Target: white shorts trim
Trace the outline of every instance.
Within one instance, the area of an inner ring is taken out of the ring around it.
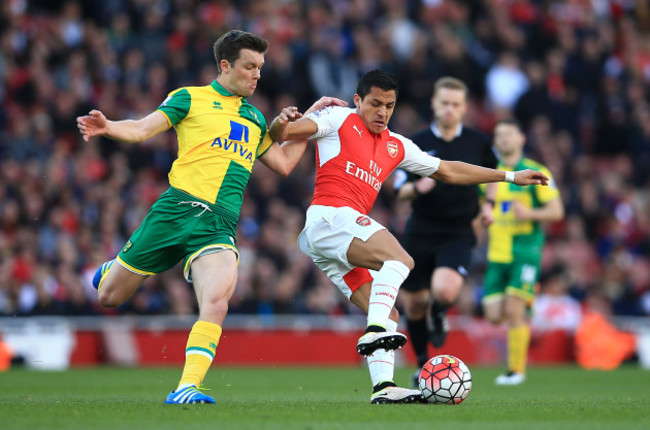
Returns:
[[[313,205],[307,211],[305,226],[298,238],[298,245],[302,252],[309,256],[314,262],[349,299],[352,292],[342,277],[356,267],[348,262],[347,253],[353,239],[357,238],[365,242],[373,235],[385,227],[368,216],[348,207],[336,207]]]

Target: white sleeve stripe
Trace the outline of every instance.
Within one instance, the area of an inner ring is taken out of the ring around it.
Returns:
[[[429,155],[423,151],[411,140],[397,134],[391,133],[401,139],[405,152],[404,158],[397,167],[421,176],[429,176],[438,170],[440,163],[440,159]]]

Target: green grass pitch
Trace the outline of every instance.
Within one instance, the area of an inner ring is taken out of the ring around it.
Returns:
[[[93,368],[56,372],[40,372],[16,369],[0,374],[0,428],[4,430],[65,429],[103,430],[108,429],[296,429],[307,430],[330,429],[500,429],[532,430],[537,429],[650,429],[650,372],[631,365],[611,372],[587,371],[574,367],[535,367],[530,370],[527,382],[519,387],[495,387],[493,381],[498,369],[472,367],[474,387],[467,400],[462,405],[369,405],[369,381],[366,368],[220,368],[214,365],[205,382],[218,405],[162,405],[165,397],[180,376],[180,369]],[[406,384],[413,369],[403,368],[397,371],[397,381]]]

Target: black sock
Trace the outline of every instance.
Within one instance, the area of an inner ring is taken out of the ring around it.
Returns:
[[[428,332],[426,318],[423,318],[419,320],[413,320],[407,319],[407,328],[410,340],[412,346],[418,361],[418,366],[421,367],[425,364],[428,358],[428,354],[427,350],[428,346]]]
[[[385,332],[386,330],[386,329],[380,326],[376,325],[368,325],[364,333],[375,332]]]
[[[388,387],[396,387],[397,385],[392,381],[387,381],[383,382],[374,386],[373,389],[373,393],[375,393]]]
[[[418,367],[421,368],[424,366],[429,359],[428,353],[424,353],[426,354],[419,355],[418,354],[416,358],[418,365]]]
[[[432,315],[441,314],[445,314],[448,309],[453,305],[449,304],[442,304],[438,301],[434,301],[431,310]]]

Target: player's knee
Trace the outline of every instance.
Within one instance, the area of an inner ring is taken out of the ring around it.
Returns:
[[[492,324],[495,325],[499,325],[501,321],[501,319],[500,318],[488,317],[486,315],[486,319]]]
[[[98,292],[98,301],[101,306],[107,308],[113,308],[121,305],[125,300],[120,300],[119,295],[115,293],[115,291],[107,285],[102,285]]]
[[[457,293],[451,289],[446,288],[441,290],[436,291],[435,300],[442,305],[452,305],[455,301],[457,297]]]
[[[485,316],[486,319],[491,323],[495,325],[498,325],[502,323],[503,319],[501,315],[486,313]]]
[[[225,316],[227,313],[229,308],[228,305],[228,299],[225,297],[215,297],[217,296],[211,298],[204,303],[200,303],[201,314],[212,316]]]
[[[403,253],[397,260],[404,264],[411,272],[414,269],[415,265],[414,259],[408,254],[407,253]]]

